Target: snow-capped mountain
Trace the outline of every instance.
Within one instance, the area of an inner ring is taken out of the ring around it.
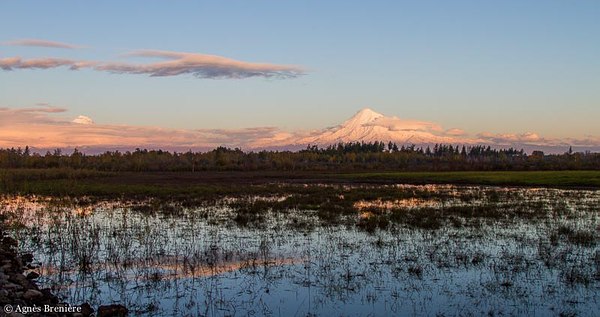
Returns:
[[[394,142],[399,146],[403,145],[430,146],[437,144],[464,145],[487,145],[497,148],[506,148],[511,147],[528,150],[541,150],[551,153],[562,153],[569,148],[569,144],[542,138],[535,133],[512,134],[500,134],[480,133],[475,137],[470,136],[460,129],[444,129],[438,124],[432,122],[407,119],[391,116],[386,116],[369,108],[364,108],[347,120],[336,126],[311,132],[285,132],[275,128],[268,136],[255,139],[247,143],[247,148],[254,149],[285,150],[296,150],[306,148],[307,145],[315,145],[322,147],[339,143],[358,142],[373,142],[377,141]]]
[[[457,141],[455,137],[446,135],[442,128],[433,123],[421,121],[409,120],[393,117],[388,117],[369,108],[364,108],[356,113],[355,115],[338,126],[320,131],[309,136],[303,137],[293,143],[300,145],[312,144],[320,146],[342,142],[354,142],[391,141],[400,144],[422,144],[445,143],[454,143]]]

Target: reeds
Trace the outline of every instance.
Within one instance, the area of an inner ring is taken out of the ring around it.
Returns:
[[[478,314],[511,315],[548,314],[592,314],[599,299],[600,263],[598,236],[600,193],[594,191],[450,186],[383,186],[296,185],[274,187],[262,192],[202,201],[155,198],[140,200],[104,200],[77,198],[3,197],[0,215],[26,252],[32,250],[39,261],[40,282],[51,287],[68,302],[124,303],[139,315],[228,315],[245,314],[285,315],[336,314],[338,306],[352,305],[358,314],[395,315]]]

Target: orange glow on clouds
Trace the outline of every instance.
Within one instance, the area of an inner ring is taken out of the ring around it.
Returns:
[[[93,119],[84,115],[68,118],[64,114],[68,109],[41,104],[35,107],[23,108],[0,108],[0,147],[21,147],[28,146],[41,149],[66,148],[101,149],[105,150],[142,148],[181,151],[193,150],[197,151],[212,149],[219,146],[238,147],[246,150],[276,148],[300,148],[310,144],[326,145],[325,140],[329,140],[333,143],[337,143],[336,135],[340,130],[325,129],[309,132],[302,131],[288,132],[275,127],[263,127],[232,129],[176,129],[146,126],[122,125],[95,123]],[[504,147],[516,144],[526,145],[563,147],[570,144],[576,146],[598,146],[600,142],[599,138],[591,137],[582,140],[574,139],[549,139],[532,132],[517,134],[510,133],[498,134],[483,132],[472,138],[464,131],[456,128],[445,130],[438,124],[424,121],[406,120],[393,117],[382,117],[362,126],[375,132],[376,136],[388,137],[396,135],[411,135],[416,137],[412,140],[427,139],[435,143],[466,144],[480,144],[495,145]]]

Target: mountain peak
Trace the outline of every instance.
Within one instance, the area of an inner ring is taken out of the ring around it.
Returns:
[[[383,117],[385,116],[367,107],[360,110],[351,118],[347,121],[352,122],[363,124],[371,122],[379,118]]]
[[[380,115],[382,114],[378,113],[372,109],[368,107],[364,107],[366,108],[363,108],[358,111],[357,110],[357,114],[366,113],[371,114],[375,114]]]
[[[309,136],[299,139],[296,143],[303,144],[317,144],[322,145],[335,144],[341,142],[366,142],[381,141],[386,142],[390,141],[397,142],[401,144],[419,144],[450,143],[455,140],[446,136],[439,136],[426,129],[424,130],[412,127],[410,120],[401,120],[395,117],[387,117],[369,108],[363,108],[357,112],[354,116],[337,126]],[[398,125],[409,125],[404,128]]]

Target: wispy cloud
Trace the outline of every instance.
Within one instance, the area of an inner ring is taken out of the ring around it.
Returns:
[[[8,129],[12,126],[24,124],[28,125],[33,125],[60,124],[60,121],[50,115],[60,113],[68,111],[64,108],[43,104],[35,107],[19,108],[0,107],[0,129]],[[0,141],[5,134],[0,133]],[[22,132],[27,133],[28,129],[26,129]]]
[[[191,74],[200,78],[244,78],[255,77],[278,78],[293,78],[301,75],[304,73],[302,69],[294,66],[280,65],[265,63],[257,63],[245,62],[219,56],[193,53],[151,50],[141,50],[126,54],[127,56],[150,57],[154,57],[166,59],[166,61],[142,64],[124,63],[106,63],[98,66],[97,69],[117,73],[146,74],[152,76],[173,76],[185,74]]]
[[[235,129],[174,129],[146,126],[121,125],[97,123],[87,115],[67,116],[67,109],[46,104],[39,104],[33,107],[20,108],[0,107],[0,147],[15,147],[28,145],[37,148],[70,148],[77,147],[91,149],[123,149],[146,148],[185,151],[189,149],[196,150],[208,150],[218,146],[239,147],[246,150],[272,148],[295,148],[304,147],[309,143],[314,144],[315,138],[332,132],[327,129],[310,132],[300,131],[290,132],[274,127],[262,127]],[[593,136],[583,138],[553,139],[544,137],[532,132],[522,133],[495,133],[483,132],[474,137],[459,129],[443,130],[440,125],[431,122],[393,118],[389,120],[383,120],[377,135],[379,141],[389,141],[385,138],[392,136],[415,136],[409,139],[401,137],[393,140],[403,143],[429,144],[432,142],[456,144],[481,144],[496,147],[510,147],[523,148],[527,150],[540,149],[550,152],[564,152],[570,144],[578,150],[600,149],[600,138]],[[385,134],[385,130],[395,134]],[[418,140],[431,140],[423,143]],[[398,126],[402,122],[406,127]]]
[[[132,149],[137,147],[183,151],[190,149],[197,150],[207,150],[223,145],[231,147],[252,148],[258,147],[257,142],[264,142],[276,139],[284,132],[272,127],[264,127],[241,129],[173,129],[157,127],[107,124],[96,123],[88,116],[67,117],[62,114],[67,109],[50,106],[37,106],[39,107],[19,108],[0,107],[0,147],[21,147],[28,145],[37,148],[68,148],[79,147],[95,149],[126,148]]]
[[[436,123],[425,121],[414,120],[398,118],[399,117],[382,117],[377,119],[372,122],[366,124],[363,126],[376,126],[385,128],[391,131],[422,131],[439,132],[443,131],[442,127]]]
[[[21,114],[25,115],[26,114],[37,114],[60,113],[68,111],[66,108],[58,107],[45,103],[40,103],[33,107],[20,108],[16,108],[0,107],[0,111],[1,111],[6,115]],[[6,119],[6,116],[2,117]]]
[[[578,139],[574,138],[569,138],[565,139],[565,142],[571,145],[581,147],[596,147],[600,146],[600,137],[598,136],[594,136],[588,135],[583,138]]]
[[[520,134],[509,133],[505,133],[495,134],[487,132],[483,132],[476,135],[481,139],[487,142],[490,142],[495,144],[504,145],[504,144],[508,145],[517,143],[521,144],[544,145],[553,145],[564,144],[564,142],[557,140],[544,138],[536,133],[532,132],[528,132]]]
[[[6,71],[9,71],[17,69],[46,69],[62,67],[67,67],[72,70],[78,70],[82,68],[87,68],[96,65],[95,62],[71,60],[70,59],[54,58],[23,59],[19,57],[12,57],[8,58],[0,58],[0,68]]]
[[[467,134],[464,130],[456,128],[452,128],[445,131],[445,134],[451,136],[463,136]]]
[[[77,45],[61,42],[53,41],[38,39],[20,39],[16,40],[10,41],[2,43],[5,45],[14,46],[22,46],[45,47],[52,48],[71,49],[77,49],[85,47],[83,46]]]
[[[164,61],[150,63],[110,62],[102,62],[56,58],[23,59],[19,57],[0,58],[0,68],[7,71],[18,69],[45,69],[63,67],[67,67],[72,70],[78,70],[84,68],[89,68],[99,71],[121,74],[142,74],[157,77],[174,76],[190,74],[199,78],[224,79],[238,79],[254,77],[273,78],[279,79],[294,78],[304,74],[301,67],[266,63],[251,63],[213,55],[164,51],[142,50],[126,54],[127,56],[154,57],[165,59]]]

